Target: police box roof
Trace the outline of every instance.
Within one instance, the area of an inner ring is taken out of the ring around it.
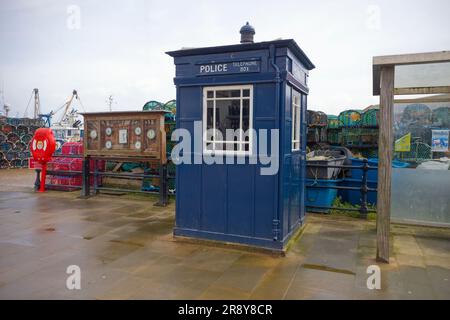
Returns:
[[[261,42],[230,45],[209,47],[197,48],[192,48],[184,49],[173,51],[166,52],[169,56],[174,57],[178,57],[198,55],[202,55],[222,53],[230,52],[247,51],[254,50],[269,49],[272,44],[277,48],[287,47],[303,64],[307,70],[311,70],[315,68],[314,64],[310,60],[303,51],[297,44],[293,39],[286,39],[284,40],[278,40]]]

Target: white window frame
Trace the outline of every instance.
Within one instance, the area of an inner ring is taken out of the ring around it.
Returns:
[[[299,92],[298,95],[293,91],[292,96],[292,114],[291,119],[292,133],[291,137],[292,145],[292,151],[299,151],[301,147],[300,142],[300,136],[301,108],[301,95]],[[295,126],[294,128],[294,124],[295,122]],[[297,119],[297,121],[294,120]]]
[[[206,154],[231,155],[240,155],[244,156],[253,154],[253,85],[235,85],[231,86],[212,86],[203,88],[203,153]],[[206,141],[207,121],[207,101],[213,101],[213,128],[215,131],[216,121],[216,100],[240,100],[240,123],[239,127],[241,130],[238,145],[239,143],[239,150],[215,150],[215,143],[236,143],[236,141]],[[243,138],[242,124],[243,120],[243,100],[249,100],[249,128],[248,126],[249,134],[248,151],[242,150],[244,145]],[[223,90],[240,90],[240,97],[236,97],[232,98],[228,97],[224,98],[216,98],[215,91],[221,91]],[[214,98],[207,98],[207,91],[214,91]],[[249,97],[243,97],[243,90],[249,90]],[[206,146],[211,143],[213,144],[213,150],[208,150]]]

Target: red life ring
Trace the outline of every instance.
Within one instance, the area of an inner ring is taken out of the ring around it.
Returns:
[[[34,160],[38,161],[41,163],[45,163],[51,160],[53,154],[56,148],[56,141],[53,133],[50,128],[40,128],[36,130],[32,140],[31,139],[30,147]]]
[[[39,192],[44,192],[45,190],[46,177],[47,167],[47,162],[51,160],[56,147],[56,140],[52,131],[50,128],[40,128],[35,131],[33,138],[30,143],[30,147],[34,160],[40,162],[42,167]]]

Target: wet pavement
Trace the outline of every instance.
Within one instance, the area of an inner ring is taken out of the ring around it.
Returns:
[[[392,259],[389,265],[381,264],[381,290],[367,289],[367,267],[375,264],[376,243],[375,223],[345,217],[309,215],[303,232],[284,257],[223,247],[173,240],[174,203],[164,208],[152,206],[156,198],[129,198],[122,196],[100,195],[86,200],[78,198],[79,192],[58,192],[34,193],[31,188],[34,178],[33,172],[23,169],[13,170],[0,170],[0,299],[450,299],[450,230],[396,225],[392,225]],[[66,289],[67,269],[72,264],[81,268],[81,290]]]

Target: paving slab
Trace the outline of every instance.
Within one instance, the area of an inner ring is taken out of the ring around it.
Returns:
[[[120,196],[100,195],[87,199],[79,199],[79,192],[59,192],[33,193],[34,172],[28,170],[0,170],[0,180],[8,182],[0,184],[0,299],[450,299],[450,230],[434,228],[395,225],[391,226],[391,264],[379,264],[375,261],[376,247],[376,231],[374,222],[338,216],[308,214],[302,235],[292,244],[284,257],[230,247],[188,242],[173,238],[172,232],[175,218],[175,207],[173,199],[165,208],[152,206],[156,198],[136,198]],[[72,264],[81,268],[81,290],[70,290],[66,288],[67,268]],[[367,285],[367,267],[378,265],[381,271],[381,290],[368,290]]]

